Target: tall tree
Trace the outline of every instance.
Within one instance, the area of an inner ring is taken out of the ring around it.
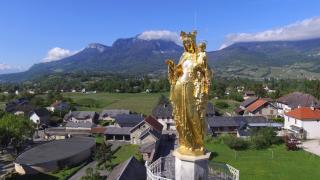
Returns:
[[[27,139],[31,138],[35,131],[35,126],[32,121],[28,120],[21,116],[17,116],[9,114],[5,114],[0,120],[0,143],[2,147],[7,147],[8,145],[12,145],[15,149],[17,154],[18,154],[20,149],[21,149],[22,145]]]

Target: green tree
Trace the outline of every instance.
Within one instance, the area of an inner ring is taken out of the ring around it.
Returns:
[[[112,162],[111,162],[114,157],[111,148],[112,145],[108,145],[104,142],[99,146],[97,148],[95,154],[95,159],[97,162],[97,167],[103,169],[110,169],[112,166]]]
[[[12,145],[15,149],[17,154],[18,154],[21,148],[23,143],[26,142],[27,139],[31,138],[35,131],[35,126],[32,121],[29,120],[24,118],[24,117],[12,115],[10,114],[6,114],[1,118],[0,123],[0,143],[2,147],[7,147],[8,145]]]

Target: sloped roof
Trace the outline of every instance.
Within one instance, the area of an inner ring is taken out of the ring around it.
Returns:
[[[266,103],[269,103],[263,99],[260,99],[256,101],[247,107],[247,111],[252,112],[253,112],[264,106]]]
[[[116,127],[108,126],[105,131],[104,134],[111,135],[130,135],[130,133],[131,127]]]
[[[34,112],[37,116],[42,117],[51,115],[50,114],[50,112],[45,108],[37,108],[39,109],[35,109]]]
[[[319,109],[315,109],[313,110],[309,107],[300,107],[302,108],[297,108],[293,110],[288,112],[287,114],[286,112],[286,115],[300,120],[320,120],[320,111]]]
[[[140,123],[145,118],[141,117],[143,116],[139,114],[120,114],[114,117],[116,123],[120,125],[122,127],[133,127]]]
[[[149,116],[143,120],[148,123],[152,128],[160,132],[162,131],[163,127],[164,126],[151,116]]]
[[[105,127],[94,127],[91,129],[91,133],[98,134],[104,134],[104,132],[105,132],[107,128]]]
[[[239,127],[246,124],[262,124],[275,123],[272,121],[267,119],[266,117],[262,116],[215,116],[207,118],[206,117],[206,121],[209,127]]]
[[[240,106],[242,106],[246,108],[253,103],[258,100],[258,97],[251,97],[247,99],[240,104]]]
[[[94,138],[82,137],[72,137],[74,138],[70,138],[62,140],[57,140],[41,144],[30,149],[24,152],[18,156],[15,160],[16,163],[28,165],[34,165],[47,163],[49,162],[63,160],[68,158],[73,157],[78,154],[95,146],[96,143]]]
[[[130,110],[126,109],[106,109],[102,111],[100,115],[102,117],[108,117],[106,116],[114,117],[121,114],[130,114]]]
[[[146,169],[144,165],[140,162],[133,156],[131,156],[128,160],[120,164],[113,169],[109,175],[108,174],[107,180],[145,180],[146,178]]]
[[[242,108],[238,107],[233,111],[237,114],[241,115],[245,112],[244,111]]]
[[[172,105],[169,103],[162,103],[164,104],[159,104],[153,108],[152,113],[153,116],[157,118],[159,117],[164,118],[172,118],[172,110],[173,112]]]
[[[161,132],[157,131],[153,129],[147,128],[149,129],[147,129],[140,134],[139,139],[143,140],[141,139],[143,139],[149,134],[153,136],[158,140],[159,140],[161,136]]]
[[[75,122],[69,121],[68,123],[67,121],[66,127],[71,128],[90,128],[95,127],[95,124],[94,123],[86,122],[80,121],[82,122]]]
[[[277,102],[285,104],[292,108],[297,108],[298,106],[305,107],[311,107],[312,105],[319,106],[320,104],[318,99],[317,99],[313,96],[312,95],[300,92],[295,92],[288,94],[277,99]]]
[[[90,119],[94,119],[97,114],[96,112],[92,111],[72,111],[74,112],[69,112],[69,113],[65,115],[64,120],[67,120],[72,117],[76,118],[78,120],[82,120],[90,118]]]
[[[147,143],[143,144],[139,147],[139,151],[142,153],[150,153],[155,150],[156,144],[155,142],[150,142],[152,143]]]

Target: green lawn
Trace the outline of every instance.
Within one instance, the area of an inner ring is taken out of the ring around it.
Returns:
[[[97,135],[95,136],[96,144],[102,144],[104,141],[104,136],[100,135]]]
[[[66,168],[57,172],[51,173],[48,174],[51,175],[55,177],[60,180],[65,180],[72,176],[74,174],[79,170],[87,164],[85,163],[81,164],[81,165],[70,168]]]
[[[73,99],[76,103],[86,98],[94,99],[99,105],[99,107],[80,107],[79,111],[80,110],[92,110],[100,112],[104,109],[109,108],[117,108],[128,109],[134,112],[142,113],[146,115],[147,115],[151,114],[152,108],[157,104],[158,100],[162,93],[99,93],[93,94],[73,93],[66,93],[62,94],[66,97],[69,97]],[[163,93],[164,95],[168,95],[168,93]]]
[[[215,103],[219,101],[227,103],[229,105],[228,108],[222,109],[220,107],[220,109],[215,106],[216,109],[217,108],[220,113],[225,114],[227,113],[234,114],[234,111],[238,106],[239,108],[240,102],[234,100],[226,99],[213,99],[209,101],[211,102],[215,105]]]
[[[235,151],[222,144],[212,144],[207,144],[207,149],[212,152],[214,152],[214,156],[211,162],[220,162],[227,163],[240,170],[240,179],[243,180],[318,180],[320,176],[320,157],[313,155],[302,150],[300,151],[287,151],[283,145],[278,145],[273,147],[266,150],[253,150],[239,151],[235,153]],[[272,159],[272,150],[274,155]]]
[[[112,164],[116,165],[117,164],[121,163],[125,161],[133,155],[135,155],[138,151],[139,146],[137,145],[130,144],[126,144],[126,145],[121,146],[119,150],[118,149],[114,155],[116,157],[112,160]]]

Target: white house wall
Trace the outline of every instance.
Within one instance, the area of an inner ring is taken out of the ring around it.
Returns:
[[[289,117],[285,115],[284,117],[285,121],[284,126],[285,129],[291,129],[290,126],[293,125],[302,128],[306,131],[307,139],[320,139],[320,121],[314,120],[302,121],[298,119],[291,117]]]
[[[40,119],[34,112],[30,118],[30,120],[32,120],[35,124],[36,122],[36,124],[40,122]]]
[[[320,139],[320,123],[319,119],[318,121],[314,120],[316,121],[302,121],[301,123],[303,124],[303,128],[305,129],[307,133],[306,136],[307,134],[307,139]]]

